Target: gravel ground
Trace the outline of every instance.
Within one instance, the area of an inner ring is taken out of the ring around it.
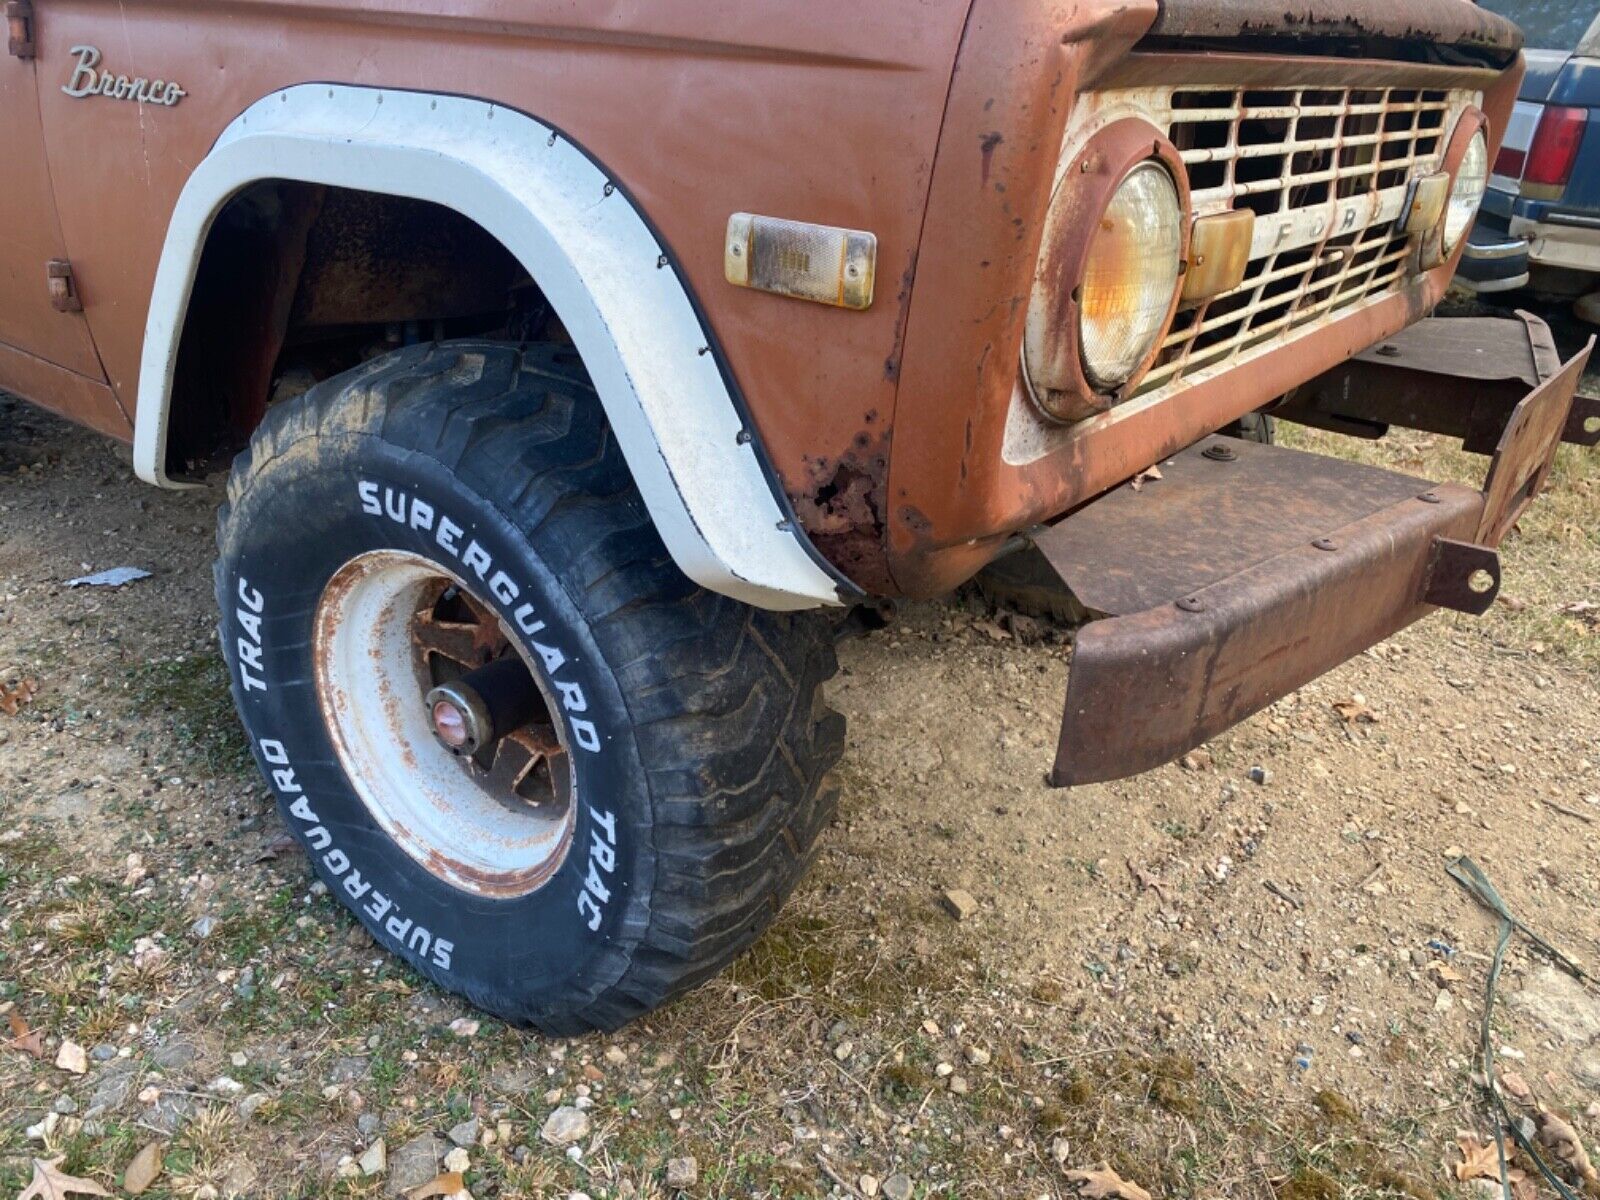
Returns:
[[[841,813],[814,871],[768,935],[724,977],[614,1036],[551,1042],[485,1020],[388,960],[312,879],[251,768],[229,706],[208,587],[215,489],[160,495],[133,481],[122,450],[11,400],[0,397],[0,686],[35,681],[38,694],[0,721],[0,1008],[13,1040],[0,1048],[0,1196],[21,1191],[39,1159],[123,1193],[189,1197],[427,1194],[521,1197],[733,1196],[1276,1197],[1479,1195],[1470,1160],[1488,1129],[1472,1073],[1494,923],[1443,871],[1461,853],[1481,864],[1519,916],[1584,964],[1600,960],[1600,464],[1564,451],[1555,487],[1508,547],[1505,594],[1488,619],[1437,616],[1350,662],[1177,764],[1122,783],[1063,792],[1044,787],[1068,665],[1070,634],[964,597],[903,607],[889,629],[844,645],[831,699],[850,719]],[[1534,1128],[1600,1135],[1600,990],[1584,989],[1517,942],[1508,959],[1493,1040]],[[1356,449],[1304,432],[1296,440],[1433,475],[1467,478],[1482,465],[1415,433]],[[64,588],[67,578],[126,564],[153,574],[118,590]],[[958,921],[941,900],[947,888],[968,892],[976,906]]]

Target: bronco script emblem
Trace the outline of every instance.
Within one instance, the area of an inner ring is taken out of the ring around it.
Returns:
[[[70,51],[78,60],[68,83],[61,90],[71,97],[80,98],[98,95],[152,105],[174,106],[188,93],[175,82],[134,77],[98,70],[102,55],[95,46],[79,45]]]

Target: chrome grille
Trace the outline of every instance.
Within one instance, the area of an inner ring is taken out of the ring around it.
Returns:
[[[1089,120],[1094,124],[1134,111],[1164,128],[1187,167],[1195,215],[1246,207],[1256,214],[1255,237],[1245,278],[1237,289],[1178,312],[1156,362],[1134,395],[1164,393],[1292,339],[1314,322],[1398,290],[1408,275],[1413,241],[1395,230],[1410,179],[1439,169],[1448,135],[1459,113],[1478,98],[1472,92],[1390,87],[1363,89],[1178,87],[1099,92]]]

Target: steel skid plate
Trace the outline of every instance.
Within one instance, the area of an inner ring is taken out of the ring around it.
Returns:
[[[1509,411],[1483,491],[1280,447],[1214,436],[1158,465],[1157,470],[1096,500],[1036,536],[1038,548],[1085,606],[1098,617],[1077,635],[1053,783],[1067,786],[1127,777],[1169,761],[1440,606],[1477,614],[1487,610],[1500,584],[1497,544],[1543,485],[1568,417],[1587,350],[1553,373]]]

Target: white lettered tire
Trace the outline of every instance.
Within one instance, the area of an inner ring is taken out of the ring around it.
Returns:
[[[836,670],[828,627],[818,615],[761,612],[697,587],[672,564],[631,481],[576,355],[559,347],[460,342],[406,348],[274,408],[234,467],[219,523],[216,589],[235,698],[259,764],[316,872],[380,943],[434,981],[505,1019],[562,1034],[619,1026],[718,970],[763,930],[808,863],[835,799],[826,778],[842,747],[843,719],[823,706],[821,685]],[[483,756],[454,752],[432,733],[428,685],[501,659],[531,680],[538,716]]]

